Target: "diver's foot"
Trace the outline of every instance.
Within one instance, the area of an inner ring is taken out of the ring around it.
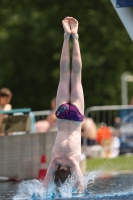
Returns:
[[[70,17],[66,17],[62,22],[63,28],[64,28],[65,36],[69,36],[68,37],[71,35],[71,31],[69,21],[70,23]]]
[[[70,22],[71,33],[72,37],[74,38],[78,37],[78,33],[77,35],[78,29],[78,24],[79,24],[77,20],[75,18],[71,17],[70,20],[69,24]]]

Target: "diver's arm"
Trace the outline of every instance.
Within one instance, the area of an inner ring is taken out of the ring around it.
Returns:
[[[56,162],[51,161],[50,165],[49,166],[45,177],[43,183],[44,188],[46,188],[51,181],[52,181],[54,172],[57,170],[57,164],[54,163]]]
[[[75,176],[76,180],[75,186],[77,190],[77,193],[83,193],[85,190],[84,180],[83,175],[80,168],[79,163],[75,164],[74,164],[71,169],[71,173]]]

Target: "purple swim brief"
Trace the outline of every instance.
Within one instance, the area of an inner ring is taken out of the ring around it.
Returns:
[[[70,120],[75,121],[82,122],[84,117],[79,111],[77,107],[74,105],[70,103],[65,103],[61,105],[57,110],[55,114],[57,118],[62,119]]]

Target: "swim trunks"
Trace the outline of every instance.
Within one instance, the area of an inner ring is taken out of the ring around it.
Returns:
[[[61,105],[57,110],[55,114],[57,118],[62,119],[64,119],[74,121],[82,122],[84,117],[79,111],[77,107],[74,105],[70,103],[65,103]]]

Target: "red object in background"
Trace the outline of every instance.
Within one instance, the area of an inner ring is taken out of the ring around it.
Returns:
[[[98,129],[96,141],[100,144],[102,141],[103,140],[110,139],[112,136],[112,134],[109,128],[110,127],[105,126],[103,127],[101,127]]]
[[[0,181],[8,181],[21,182],[22,180],[15,178],[6,177],[0,176]]]
[[[45,178],[47,170],[46,160],[46,156],[44,155],[42,155],[41,158],[41,160],[39,172],[37,179],[39,180],[43,180]]]

